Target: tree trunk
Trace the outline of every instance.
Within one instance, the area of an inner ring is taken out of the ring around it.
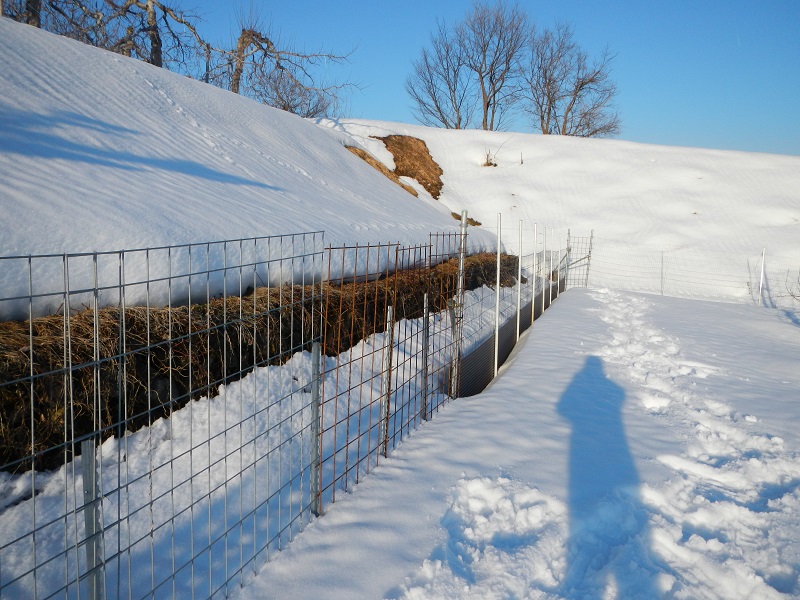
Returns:
[[[41,27],[41,0],[26,0],[25,7],[25,22],[30,25],[39,28]]]
[[[252,41],[252,30],[246,29],[242,29],[235,51],[234,64],[234,68],[231,81],[231,92],[238,94],[240,89],[240,84],[245,62],[245,54]]]
[[[147,18],[148,34],[150,42],[150,63],[158,67],[163,67],[162,50],[162,42],[158,28],[157,19],[154,0],[148,0],[147,5]]]

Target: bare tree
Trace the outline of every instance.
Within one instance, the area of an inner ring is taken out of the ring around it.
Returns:
[[[568,24],[558,24],[554,31],[546,30],[541,34],[533,33],[530,38],[529,55],[522,75],[525,85],[522,94],[524,111],[530,114],[534,126],[544,134],[555,134],[588,137],[603,137],[617,135],[620,130],[620,117],[612,105],[618,89],[610,77],[610,65],[614,56],[606,49],[596,61],[590,62],[587,54],[573,41],[573,29]]]
[[[199,18],[179,8],[177,0],[0,0],[10,17],[89,44],[139,59],[159,67],[165,67],[305,116],[330,115],[340,104],[340,94],[352,85],[348,83],[334,84],[321,83],[314,70],[319,66],[347,61],[347,56],[327,52],[305,53],[283,46],[258,24],[258,19],[251,15],[250,26],[243,26],[233,48],[218,48],[209,43],[201,34],[198,27]]]
[[[41,16],[42,4],[41,0],[26,0],[25,5],[26,23],[35,27],[41,27]]]
[[[9,17],[88,44],[144,60],[158,66],[167,66],[175,70],[184,71],[195,60],[199,50],[205,45],[196,27],[197,18],[161,0],[39,0],[11,1],[5,0],[4,5]]]
[[[249,26],[243,26],[232,50],[213,49],[217,56],[217,72],[214,76],[215,82],[235,93],[245,95],[293,113],[308,117],[330,115],[333,107],[338,106],[341,92],[353,86],[349,83],[327,84],[314,74],[315,69],[322,65],[344,63],[349,56],[322,51],[310,53],[298,51],[282,44],[258,25],[257,20]]]
[[[518,5],[508,6],[501,0],[492,6],[478,2],[474,3],[472,11],[456,29],[456,36],[462,46],[465,64],[473,73],[479,89],[479,103],[482,116],[481,127],[485,130],[493,130],[500,127],[504,112],[515,103],[518,92],[516,72],[520,53],[526,44],[530,27],[527,16]]]
[[[157,0],[103,0],[108,7],[107,22],[120,24],[119,30],[123,31],[108,49],[140,59],[159,67],[164,67],[188,74],[195,66],[207,45],[197,28],[197,17],[171,4]]]
[[[275,68],[252,92],[253,96],[263,103],[297,115],[306,118],[313,118],[325,116],[333,116],[338,112],[337,95],[329,93],[322,89],[300,85],[296,77],[290,73],[288,68]]]
[[[449,33],[444,23],[440,22],[436,33],[431,35],[431,50],[423,48],[420,59],[413,63],[413,73],[406,79],[405,88],[415,105],[414,112],[421,123],[432,126],[441,126],[451,129],[463,129],[471,126],[475,110],[474,93],[474,85],[470,78],[470,72],[465,63],[463,48],[454,36]]]
[[[5,16],[17,21],[31,25],[38,28],[42,28],[42,0],[2,0],[2,8],[0,8],[0,15]]]

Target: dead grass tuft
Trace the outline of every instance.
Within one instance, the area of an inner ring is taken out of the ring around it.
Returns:
[[[347,150],[359,157],[392,181],[414,196],[418,198],[418,193],[415,189],[401,181],[399,176],[394,172],[390,170],[382,163],[376,159],[370,154],[361,148],[353,146],[345,146]]]
[[[467,218],[467,222],[469,226],[480,226],[483,224],[482,223],[468,216]],[[461,220],[461,215],[455,212],[451,212],[451,216],[455,219],[459,221]]]
[[[384,137],[375,137],[384,143],[387,149],[394,156],[395,166],[395,173],[400,176],[408,176],[418,181],[433,198],[438,199],[441,193],[443,186],[441,179],[443,172],[441,168],[433,159],[426,144],[423,140],[409,136],[399,135],[391,135]]]

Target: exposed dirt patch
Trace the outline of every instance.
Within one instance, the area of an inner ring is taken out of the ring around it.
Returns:
[[[408,176],[418,181],[433,198],[439,199],[443,185],[441,178],[443,171],[439,165],[434,161],[425,142],[420,139],[408,136],[398,135],[390,135],[385,137],[375,137],[384,143],[387,149],[394,156],[395,168],[395,173],[400,176]]]
[[[345,146],[347,150],[359,157],[392,181],[399,185],[405,190],[416,197],[418,197],[418,194],[416,190],[401,181],[398,174],[388,169],[385,165],[361,148],[353,146]]]

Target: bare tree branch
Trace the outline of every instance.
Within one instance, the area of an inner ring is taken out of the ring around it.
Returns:
[[[493,6],[477,2],[473,5],[473,10],[456,30],[456,35],[463,47],[465,64],[474,73],[480,92],[481,125],[484,130],[494,130],[499,126],[502,113],[514,104],[518,91],[516,80],[518,57],[527,40],[529,28],[527,16],[518,5],[509,7],[501,0]]]
[[[573,29],[567,24],[558,24],[554,31],[545,30],[541,35],[532,32],[528,60],[522,75],[525,84],[523,93],[523,110],[531,115],[534,124],[542,133],[590,137],[604,137],[619,134],[621,124],[618,112],[612,106],[618,89],[610,77],[610,64],[614,57],[607,48],[597,60],[590,63],[587,55],[573,40]]]
[[[341,93],[355,85],[346,83],[329,84],[316,75],[320,68],[347,61],[348,56],[325,52],[306,53],[282,45],[257,24],[257,19],[251,16],[250,26],[243,26],[234,48],[218,48],[209,43],[199,32],[197,17],[178,8],[178,0],[169,3],[164,0],[0,0],[10,17],[86,43],[199,78],[205,81],[306,116],[330,116],[341,104]]]
[[[214,49],[222,72],[214,77],[216,82],[236,93],[242,94],[285,110],[308,117],[331,116],[334,109],[340,105],[340,95],[343,90],[354,87],[351,83],[326,84],[313,74],[313,70],[321,65],[338,64],[346,61],[349,56],[323,52],[300,52],[275,42],[272,36],[253,27],[243,27],[232,51]]]
[[[469,73],[464,60],[463,49],[454,37],[449,34],[444,24],[439,22],[437,32],[431,35],[431,51],[423,47],[420,59],[413,63],[414,71],[406,80],[405,88],[415,105],[414,111],[417,117],[423,124],[454,129],[468,128],[472,123],[475,108],[474,97],[474,85],[469,78]]]

